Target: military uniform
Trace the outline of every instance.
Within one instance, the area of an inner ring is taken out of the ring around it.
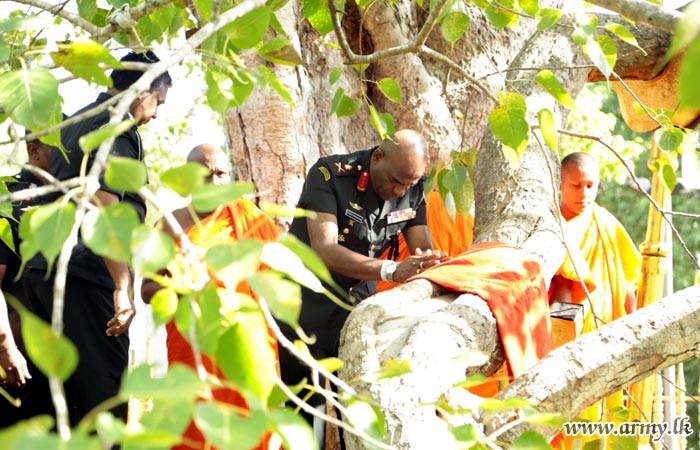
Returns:
[[[370,178],[370,158],[375,148],[344,155],[333,155],[319,159],[309,171],[298,206],[303,209],[336,215],[338,225],[338,244],[360,254],[375,258],[380,256],[389,245],[396,245],[399,233],[405,228],[427,224],[425,204],[422,179],[408,190],[403,197],[384,201],[374,192]],[[307,334],[316,334],[316,346],[329,356],[336,353],[340,331],[348,313],[322,294],[303,288],[300,324]],[[376,292],[375,281],[362,282],[331,271],[334,280],[345,292],[349,292],[353,301],[359,301]],[[289,232],[309,245],[306,218],[295,218]]]
[[[403,230],[412,226],[427,225],[426,208],[423,191],[423,179],[406,191],[405,196],[387,201],[382,200],[373,189],[370,179],[370,160],[375,148],[344,155],[334,155],[318,159],[309,172],[297,207],[317,212],[331,214],[336,217],[338,226],[338,244],[362,255],[378,258],[390,244],[398,250],[398,234]],[[340,332],[349,312],[338,306],[326,296],[302,287],[302,305],[299,322],[305,333],[316,337],[316,342],[308,347],[317,360],[337,355]],[[333,279],[344,291],[338,294],[352,302],[359,301],[376,292],[376,281],[361,281],[331,271]],[[305,377],[309,380],[309,368],[301,363],[283,347],[279,347],[280,370],[283,381],[288,384],[297,384]],[[325,422],[303,411],[301,413],[313,429],[319,448],[323,449],[325,441]],[[289,232],[305,243],[310,244],[306,217],[294,218]],[[306,400],[309,405],[325,414],[325,399],[319,394],[314,394]],[[288,339],[295,340],[297,334],[287,325],[280,322],[279,326]]]

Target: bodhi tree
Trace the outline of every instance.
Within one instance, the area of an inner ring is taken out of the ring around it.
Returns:
[[[589,11],[566,12],[559,1],[315,1],[295,2],[248,0],[235,4],[228,1],[76,1],[51,5],[38,0],[19,0],[28,7],[1,21],[0,48],[0,103],[3,120],[10,123],[10,162],[16,161],[21,141],[37,137],[60,148],[59,130],[82,117],[62,120],[59,81],[53,70],[59,67],[98,86],[110,86],[104,71],[121,66],[109,50],[125,47],[138,49],[158,44],[169,48],[160,63],[149,66],[137,84],[105,105],[113,109],[110,125],[82,139],[83,150],[97,149],[96,162],[81,180],[52,181],[31,194],[64,191],[64,200],[28,211],[19,226],[23,259],[39,252],[56,263],[55,305],[62,303],[61,277],[79,231],[92,250],[132,264],[137,292],[141,276],[157,278],[166,286],[153,301],[154,318],[161,323],[175,317],[197,353],[216,355],[228,380],[212,380],[200,371],[173,368],[163,380],[152,380],[144,367],[126,376],[120,398],[150,398],[153,409],[126,426],[100,408],[72,431],[62,406],[61,383],[69,376],[78,356],[61,333],[60,313],[49,327],[22,310],[29,354],[50,377],[56,406],[56,434],[51,433],[52,419],[23,424],[5,433],[16,447],[40,442],[57,448],[61,439],[80,449],[121,441],[126,448],[167,448],[176,442],[192,416],[211,443],[223,448],[253,448],[266,429],[277,433],[287,448],[314,448],[308,428],[291,409],[278,406],[287,397],[304,404],[275,374],[273,355],[260,356],[272,315],[295,326],[300,304],[298,283],[319,290],[330,275],[312,252],[287,236],[272,244],[231,244],[206,253],[206,264],[220,279],[248,282],[261,301],[232,307],[218,299],[202,261],[186,242],[179,248],[158,230],[123,218],[121,209],[95,207],[91,201],[101,171],[116,189],[141,193],[157,211],[159,202],[147,185],[146,167],[135,161],[107,157],[112,140],[131,123],[124,119],[129,103],[159,74],[194,54],[207,83],[207,105],[225,118],[233,161],[241,182],[223,187],[203,186],[203,173],[187,164],[159,174],[160,182],[182,196],[191,195],[194,210],[206,211],[256,190],[261,206],[287,224],[308,168],[319,156],[369,147],[400,128],[416,128],[428,139],[434,164],[431,178],[450,210],[475,210],[475,240],[506,242],[532,254],[540,263],[544,279],[550,278],[566,254],[557,219],[558,139],[577,93],[588,80],[654,79],[672,56],[683,52],[679,84],[682,107],[699,109],[693,90],[700,55],[698,2],[683,14],[640,0],[592,2],[624,15],[626,20]],[[518,379],[500,396],[517,396],[537,403],[540,409],[572,417],[586,404],[669,364],[691,357],[698,345],[697,333],[682,333],[697,317],[697,293],[691,289],[622,321],[619,326],[591,334],[558,351]],[[357,445],[413,447],[412,437],[391,427],[384,445],[382,398],[333,378],[350,397],[343,409],[347,423],[336,422],[358,437]],[[515,420],[513,436],[504,433],[503,416],[479,417],[473,414],[444,427],[463,448],[471,445],[460,427],[466,419],[477,433],[496,431],[502,442],[512,442],[524,420]],[[666,157],[657,169],[672,174],[682,139],[666,111],[638,105],[659,124]],[[209,399],[212,383],[229,383],[245,395],[252,411],[247,415]],[[487,324],[476,349],[490,353],[490,368],[502,358],[493,323]],[[9,244],[11,201],[28,193],[10,193],[3,185],[0,228],[3,241]],[[388,292],[385,297],[423,298],[435,295],[435,287],[412,285]],[[59,42],[40,31],[56,22],[70,25],[71,33]],[[590,368],[580,348],[600,348],[606,364]],[[577,358],[586,371],[563,374],[554,370]],[[574,384],[586,380],[591,389],[572,389],[549,382],[556,376]],[[395,377],[403,371],[389,366],[377,377]],[[337,368],[335,360],[314,365],[323,372]],[[525,434],[524,440],[546,445],[539,435]],[[166,280],[156,274],[166,266],[175,276]],[[482,307],[475,317],[489,317]],[[23,137],[21,126],[34,132]],[[161,211],[177,231],[173,218]],[[257,270],[263,261],[270,269]]]

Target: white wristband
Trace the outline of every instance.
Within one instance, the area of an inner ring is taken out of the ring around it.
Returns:
[[[393,273],[397,264],[394,260],[383,260],[380,270],[380,276],[381,280],[386,281],[393,281]],[[391,274],[389,274],[389,268],[392,268]]]

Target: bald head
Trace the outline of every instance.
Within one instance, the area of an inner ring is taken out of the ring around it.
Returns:
[[[566,168],[573,167],[590,167],[599,173],[599,168],[598,164],[594,158],[587,153],[581,152],[575,152],[568,155],[562,160],[561,165],[561,169],[562,175]]]
[[[420,134],[413,130],[405,129],[396,132],[394,138],[385,140],[372,155],[370,170],[370,177],[374,190],[382,199],[387,200],[403,196],[409,188],[417,183],[424,174],[428,166],[428,150],[426,141]]]
[[[229,161],[226,154],[220,148],[210,144],[200,144],[192,149],[188,155],[187,162],[194,163],[198,163],[204,166],[210,170],[210,175],[206,178],[205,182],[219,185],[231,182],[231,171]]]
[[[594,158],[587,154],[582,152],[576,152],[569,155],[562,160],[561,170],[560,201],[560,208],[563,216],[567,221],[581,214],[592,207],[596,198],[599,182],[599,167]]]

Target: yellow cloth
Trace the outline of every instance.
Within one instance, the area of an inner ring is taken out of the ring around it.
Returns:
[[[582,333],[588,332],[626,315],[625,304],[627,292],[634,289],[640,274],[641,256],[632,240],[620,222],[603,207],[594,204],[590,209],[568,221],[566,225],[567,241],[577,268],[589,291],[591,299],[584,321]],[[612,408],[623,406],[622,391],[618,391],[582,412],[579,417],[592,421],[615,421],[609,415]],[[585,292],[574,270],[572,261],[568,256],[557,274],[573,281],[572,286],[571,301],[575,303],[589,303]],[[581,449],[585,442],[605,438],[598,436],[585,438],[568,436],[564,440],[564,449],[572,449],[575,439],[581,439]]]

